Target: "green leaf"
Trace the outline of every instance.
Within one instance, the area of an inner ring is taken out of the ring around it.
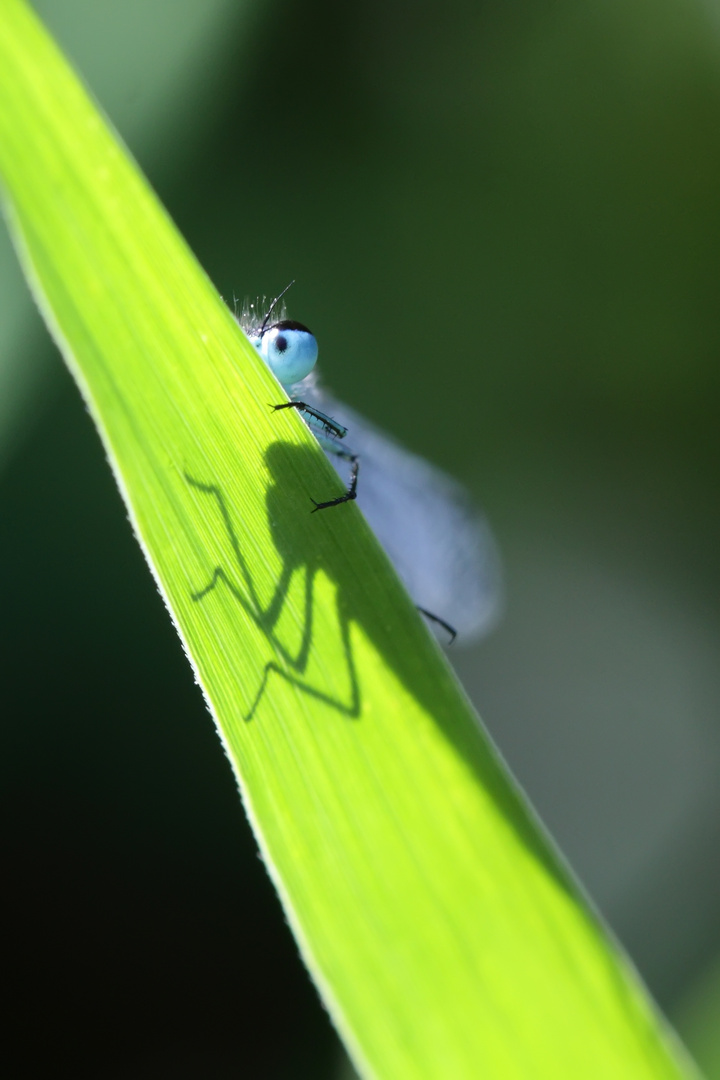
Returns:
[[[308,967],[360,1070],[386,1078],[425,1077],[678,1077],[693,1071],[628,964],[588,907],[482,733],[446,662],[355,507],[311,516],[307,492],[336,491],[339,483],[314,439],[294,412],[270,413],[280,389],[241,333],[145,182],[22,0],[5,0],[0,9],[0,166],[10,227],[34,295],[92,412],[140,543],[199,678],[236,774],[260,847]]]

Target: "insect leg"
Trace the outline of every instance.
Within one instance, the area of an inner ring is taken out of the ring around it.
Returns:
[[[314,506],[312,513],[321,510],[342,504],[356,499],[357,495],[357,485],[359,469],[359,456],[340,448],[330,450],[335,453],[351,462],[351,476],[350,483],[346,492],[342,495],[331,500],[319,503],[312,499]]]
[[[322,502],[312,499],[314,506],[312,513],[348,502],[356,499],[359,464],[358,456],[339,442],[347,433],[347,429],[319,410],[301,401],[290,401],[272,407],[274,411],[286,408],[295,408],[300,412],[307,425],[316,437],[325,451],[351,462],[350,482],[345,493],[337,498]]]
[[[448,633],[449,637],[448,645],[451,645],[455,640],[457,636],[457,632],[452,625],[440,617],[418,605],[416,605],[417,610],[428,619],[443,628]]]
[[[347,433],[347,429],[319,410],[301,401],[294,400],[271,406],[274,411],[290,408],[294,408],[300,412],[311,430],[319,430],[332,437],[340,439],[344,438]]]

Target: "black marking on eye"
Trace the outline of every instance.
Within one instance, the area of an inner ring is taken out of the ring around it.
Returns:
[[[308,333],[312,333],[304,324],[291,320],[280,320],[267,329],[273,329],[281,331],[292,330]]]
[[[284,353],[288,346],[287,338],[280,333],[275,339],[273,344],[276,350],[280,353]]]

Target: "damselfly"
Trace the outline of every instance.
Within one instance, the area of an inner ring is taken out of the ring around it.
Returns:
[[[246,302],[239,318],[240,325],[291,399],[273,408],[296,408],[347,485],[345,493],[316,503],[313,510],[324,510],[355,500],[389,556],[415,603],[423,610],[454,626],[465,644],[488,631],[495,622],[500,608],[501,586],[497,549],[484,516],[472,505],[462,486],[443,472],[407,450],[331,396],[320,386],[315,365],[318,352],[317,339],[305,325],[288,319],[284,307],[278,306],[289,286],[263,311],[259,305]]]

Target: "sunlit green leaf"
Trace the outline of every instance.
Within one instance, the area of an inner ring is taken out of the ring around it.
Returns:
[[[692,1072],[628,965],[598,923],[505,773],[440,652],[354,506],[324,516],[309,514],[309,491],[337,490],[338,480],[299,417],[269,412],[281,391],[244,337],[130,160],[22,0],[6,0],[0,9],[0,164],[11,231],[36,298],[93,414],[137,535],[198,675],[234,768],[262,851],[309,969],[360,1069],[389,1080],[404,1077],[678,1077]]]

